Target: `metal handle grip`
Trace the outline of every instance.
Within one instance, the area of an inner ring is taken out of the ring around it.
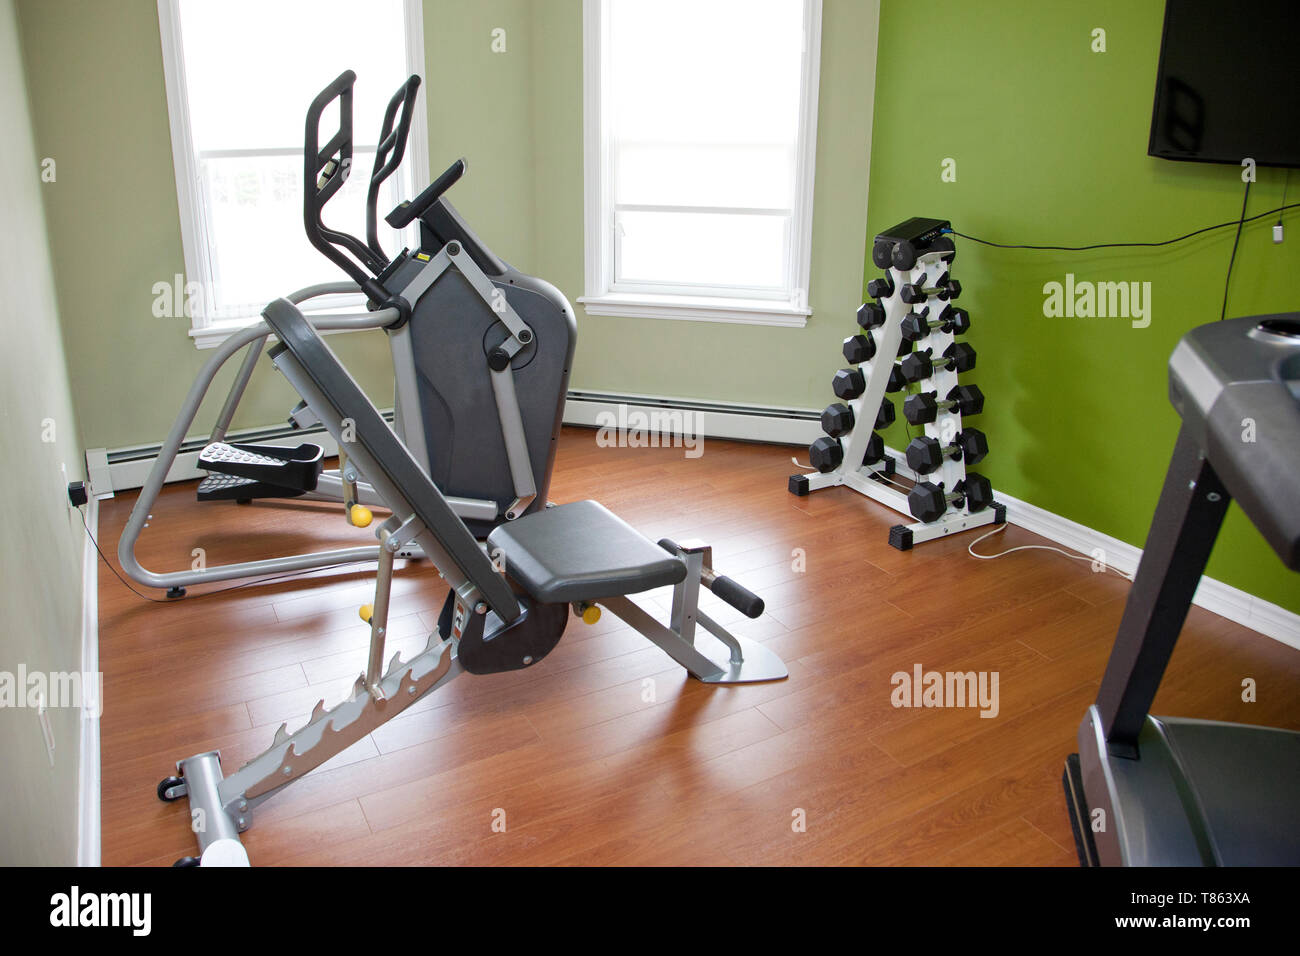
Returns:
[[[761,616],[765,607],[765,601],[729,577],[725,576],[716,576],[710,583],[706,578],[705,582],[716,596],[751,619],[755,619]]]

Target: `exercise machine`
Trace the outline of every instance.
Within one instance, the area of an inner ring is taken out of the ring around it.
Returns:
[[[494,255],[443,195],[467,170],[463,158],[455,162],[414,199],[399,204],[385,219],[396,230],[418,223],[420,246],[388,258],[378,238],[377,204],[380,187],[401,164],[420,80],[412,75],[388,102],[367,190],[366,241],[324,225],[323,211],[351,172],[353,71],[345,71],[316,97],[306,115],[304,151],[304,226],[310,243],[346,273],[349,280],[308,287],[287,297],[296,304],[312,303],[330,295],[363,293],[368,311],[345,315],[315,315],[309,320],[321,331],[383,329],[391,347],[395,384],[393,431],[474,534],[481,538],[499,524],[538,511],[545,503],[576,341],[576,321],[567,299],[548,282],[523,274]],[[365,526],[379,497],[344,452],[337,470],[324,470],[319,445],[267,446],[226,441],[227,432],[272,331],[260,323],[228,337],[200,371],[145,482],[120,539],[118,554],[123,569],[135,580],[179,598],[187,585],[379,559],[379,548],[348,548],[161,573],[144,568],[135,555],[136,543],[213,380],[227,361],[242,352],[238,370],[198,461],[211,474],[198,485],[199,501],[297,497],[344,502],[347,521]],[[311,408],[301,401],[289,415],[290,424],[301,429],[319,425]],[[338,130],[325,139],[320,128],[322,114],[336,103]]]
[[[1183,423],[1099,692],[1078,730],[1078,752],[1068,757],[1062,780],[1080,859],[1083,865],[1181,866],[1300,865],[1300,732],[1195,719],[1152,716],[1149,711],[1230,503],[1234,498],[1288,568],[1300,571],[1300,312],[1212,323],[1192,330],[1178,343],[1169,363],[1170,398]]]
[[[247,864],[239,838],[261,803],[462,672],[490,674],[532,667],[558,644],[572,611],[591,622],[601,606],[623,619],[704,683],[725,684],[783,679],[788,673],[782,661],[763,645],[731,633],[697,606],[702,585],[749,617],[762,615],[763,601],[747,589],[712,570],[709,547],[697,541],[650,541],[593,500],[550,506],[498,525],[487,537],[488,554],[408,448],[397,437],[296,305],[284,298],[267,306],[257,332],[279,337],[268,356],[359,469],[391,516],[376,528],[380,551],[368,662],[347,699],[330,709],[319,702],[307,723],[292,734],[282,725],[268,749],[226,778],[217,752],[202,753],[177,762],[178,775],[163,779],[156,790],[163,801],[188,798],[201,853],[177,862],[184,865]],[[394,553],[417,544],[451,587],[436,627],[422,652],[404,663],[398,654],[384,667],[385,635]],[[670,621],[666,626],[627,596],[665,586],[674,587]],[[388,306],[380,311],[391,322],[399,310]]]

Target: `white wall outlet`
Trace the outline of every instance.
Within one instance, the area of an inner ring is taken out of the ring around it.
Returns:
[[[1279,222],[1273,226],[1273,242],[1280,245],[1283,241],[1283,225]]]

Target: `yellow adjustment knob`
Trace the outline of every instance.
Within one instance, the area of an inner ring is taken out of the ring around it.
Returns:
[[[349,511],[349,521],[353,526],[363,528],[368,526],[373,519],[372,511],[368,508],[359,504],[354,504]]]
[[[369,604],[365,604],[360,607],[358,612],[361,619],[367,623],[370,623],[373,613],[373,605]]]
[[[601,610],[599,606],[593,604],[586,607],[582,613],[582,619],[585,624],[593,625],[599,621],[601,617]]]

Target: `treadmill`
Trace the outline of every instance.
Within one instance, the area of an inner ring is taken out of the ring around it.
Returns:
[[[1170,359],[1170,399],[1183,421],[1142,556],[1098,694],[1078,729],[1078,753],[1068,757],[1062,779],[1082,865],[1171,866],[1300,865],[1300,732],[1204,720],[1151,716],[1149,710],[1230,503],[1234,498],[1288,568],[1300,571],[1300,312],[1215,322],[1185,334]]]

